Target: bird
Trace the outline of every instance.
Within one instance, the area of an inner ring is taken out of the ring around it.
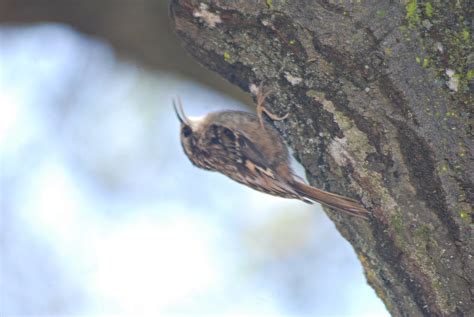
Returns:
[[[200,117],[186,117],[180,97],[173,101],[173,106],[180,123],[180,137],[182,148],[192,164],[205,170],[219,172],[238,182],[261,192],[284,198],[297,199],[307,203],[317,202],[334,209],[359,218],[368,219],[369,212],[356,200],[319,189],[308,185],[293,172],[290,163],[289,151],[278,131],[269,123],[262,118],[264,113],[273,120],[284,120],[288,115],[278,117],[265,108],[264,102],[267,95],[260,86],[257,93],[257,103],[256,114],[244,111],[228,110],[212,112]]]

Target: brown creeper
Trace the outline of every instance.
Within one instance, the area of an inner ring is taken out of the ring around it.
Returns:
[[[185,114],[180,100],[178,98],[178,106],[173,102],[176,113],[181,123],[181,141],[184,151],[194,165],[203,169],[220,172],[238,182],[260,191],[280,197],[298,199],[308,203],[315,201],[346,213],[367,219],[368,212],[355,200],[328,192],[309,186],[298,179],[291,170],[288,150],[279,134],[273,126],[263,121],[262,116],[263,111],[271,118],[275,120],[281,120],[285,118],[272,115],[263,105],[265,96],[259,93],[257,97],[258,102],[257,111],[258,116],[248,112],[238,111],[225,111],[213,112],[199,118],[189,118]]]

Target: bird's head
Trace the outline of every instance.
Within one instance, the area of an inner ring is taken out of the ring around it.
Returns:
[[[206,126],[205,121],[205,117],[201,117],[195,118],[186,116],[182,104],[181,99],[177,97],[177,101],[173,99],[173,104],[175,112],[181,124],[180,131],[180,138],[183,149],[185,153],[194,165],[203,168],[209,169],[208,165],[204,167],[202,162],[199,158],[203,151],[201,142],[204,135]]]

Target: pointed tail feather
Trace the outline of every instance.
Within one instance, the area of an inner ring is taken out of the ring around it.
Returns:
[[[297,192],[302,196],[320,203],[332,208],[336,209],[354,216],[363,218],[368,219],[369,212],[363,207],[356,200],[335,194],[324,191],[310,186],[301,182],[295,182],[293,185]]]

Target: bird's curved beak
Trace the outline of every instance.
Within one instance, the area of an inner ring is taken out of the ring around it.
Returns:
[[[183,108],[182,103],[180,97],[177,97],[177,103],[175,99],[173,99],[173,106],[176,114],[178,118],[181,123],[189,126],[190,125],[190,121],[185,114]]]

